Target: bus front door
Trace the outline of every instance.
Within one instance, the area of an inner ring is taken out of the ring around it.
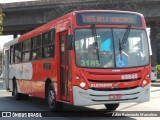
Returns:
[[[68,50],[66,48],[66,44],[67,34],[68,32],[67,31],[65,32],[60,33],[60,85],[61,99],[67,101],[69,101],[69,94],[68,89],[69,91],[68,86],[68,74],[69,68],[68,70],[69,66],[69,59],[68,54],[69,56]]]

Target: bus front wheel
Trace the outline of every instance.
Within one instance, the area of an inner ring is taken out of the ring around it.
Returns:
[[[56,94],[54,89],[53,84],[51,81],[47,86],[47,94],[46,98],[50,111],[60,111],[60,110],[62,107],[62,103],[61,102],[57,102],[56,99]]]
[[[105,106],[107,109],[107,111],[114,111],[119,107],[119,103],[115,104],[105,104]]]

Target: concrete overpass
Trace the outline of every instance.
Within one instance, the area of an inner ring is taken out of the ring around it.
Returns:
[[[158,57],[157,59],[157,54],[160,54],[158,51],[160,49],[157,45],[157,42],[160,46],[160,9],[159,4],[160,6],[160,0],[41,0],[37,1],[23,2],[2,4],[3,9],[5,14],[4,23],[4,30],[3,35],[12,34],[16,36],[18,34],[22,34],[35,28],[54,19],[66,14],[75,10],[90,9],[106,9],[104,10],[111,9],[122,10],[133,11],[142,13],[145,17],[147,22],[147,26],[152,28],[151,29],[151,41],[153,53],[154,53],[152,57],[152,63],[154,67],[157,63]],[[159,59],[159,64],[160,62],[160,57]]]
[[[35,28],[43,24],[63,15],[70,12],[75,10],[88,9],[112,9],[123,10],[134,11],[143,13],[147,21],[147,25],[150,26],[155,25],[155,24],[160,26],[160,9],[159,4],[160,6],[160,0],[41,0],[39,1],[21,2],[15,3],[11,3],[3,4],[2,6],[5,14],[4,23],[4,34],[21,34],[25,32]]]

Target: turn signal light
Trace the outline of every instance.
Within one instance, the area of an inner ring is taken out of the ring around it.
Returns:
[[[150,75],[148,74],[147,73],[146,78],[150,78]]]
[[[79,80],[81,78],[77,76],[76,75],[76,80]]]

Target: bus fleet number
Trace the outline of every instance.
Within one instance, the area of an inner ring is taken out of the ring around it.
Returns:
[[[129,79],[137,79],[138,78],[138,74],[129,74],[125,75],[122,75],[121,78],[122,80]]]

